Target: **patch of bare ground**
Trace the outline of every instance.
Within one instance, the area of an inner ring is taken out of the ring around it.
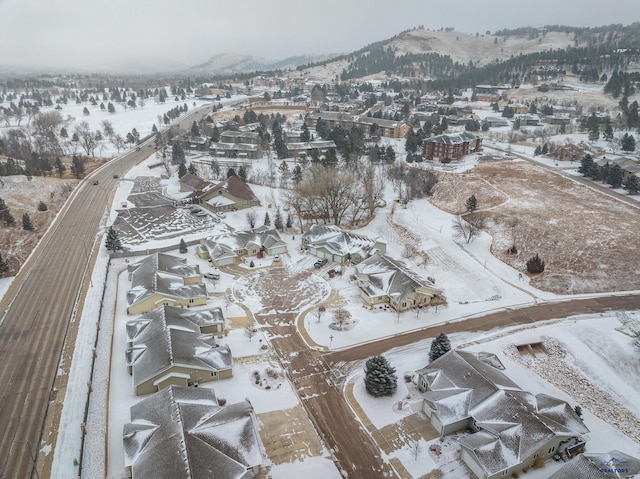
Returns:
[[[492,253],[503,261],[526,274],[526,261],[538,252],[547,267],[543,273],[532,276],[531,283],[537,288],[558,293],[577,293],[636,290],[640,280],[640,270],[636,252],[640,249],[640,238],[637,233],[640,223],[640,214],[638,210],[570,180],[523,161],[482,163],[465,173],[441,174],[431,202],[438,207],[453,214],[464,214],[466,199],[474,193],[478,201],[479,212],[486,216],[486,231],[493,236]],[[517,253],[511,254],[507,251],[512,246],[517,247]]]

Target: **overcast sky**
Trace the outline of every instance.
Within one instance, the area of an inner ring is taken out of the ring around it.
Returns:
[[[158,65],[159,70],[178,65],[192,66],[220,53],[247,54],[279,60],[294,55],[350,52],[372,42],[388,38],[403,30],[422,25],[426,28],[454,27],[458,32],[473,33],[508,28],[554,24],[589,26],[640,21],[640,0],[460,0],[453,2],[442,0],[177,0],[0,0],[0,65],[97,69]]]

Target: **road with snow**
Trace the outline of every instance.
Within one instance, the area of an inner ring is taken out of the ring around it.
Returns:
[[[92,286],[88,275],[91,251],[101,245],[100,226],[118,179],[114,178],[149,156],[153,150],[153,140],[149,140],[136,149],[108,163],[83,181],[16,277],[0,304],[0,356],[3,362],[0,372],[0,382],[3,386],[0,395],[0,479],[46,477],[53,455],[40,454],[39,445],[44,438],[50,444],[55,441],[56,423],[62,408],[64,381],[58,374],[64,350],[69,354],[69,368],[77,324],[76,310],[82,290]],[[180,128],[189,127],[194,120],[201,118],[205,110],[210,111],[209,107],[203,107],[182,118]]]

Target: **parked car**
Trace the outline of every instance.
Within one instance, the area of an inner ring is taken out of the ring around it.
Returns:
[[[277,254],[273,256],[273,262],[280,262],[281,260],[281,259],[280,255]]]
[[[225,214],[221,212],[217,212],[216,215],[220,218],[225,218],[226,216]]]
[[[214,280],[219,280],[220,278],[220,274],[218,273],[210,272],[206,272],[203,277]]]
[[[113,177],[114,179],[118,179],[119,177],[119,175],[118,174],[114,174]]]
[[[96,185],[99,185],[99,180],[95,180],[93,183],[94,187]]]
[[[323,259],[320,259],[314,263],[314,267],[318,269],[327,264],[328,260],[325,258],[321,258]]]

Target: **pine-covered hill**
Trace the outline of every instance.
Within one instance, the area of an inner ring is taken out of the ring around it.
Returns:
[[[355,52],[311,65],[298,66],[299,70],[315,78],[326,71],[327,81],[365,78],[379,75],[386,78],[390,75],[435,81],[434,88],[441,89],[443,84],[453,87],[465,87],[483,83],[519,83],[527,80],[530,75],[542,71],[548,74],[550,79],[568,72],[578,75],[591,82],[597,74],[599,80],[603,72],[624,71],[640,67],[640,22],[626,26],[612,25],[594,28],[571,27],[558,25],[539,28],[527,28],[470,34],[457,32],[450,29],[436,31],[418,28],[403,32],[389,39],[373,43]]]

